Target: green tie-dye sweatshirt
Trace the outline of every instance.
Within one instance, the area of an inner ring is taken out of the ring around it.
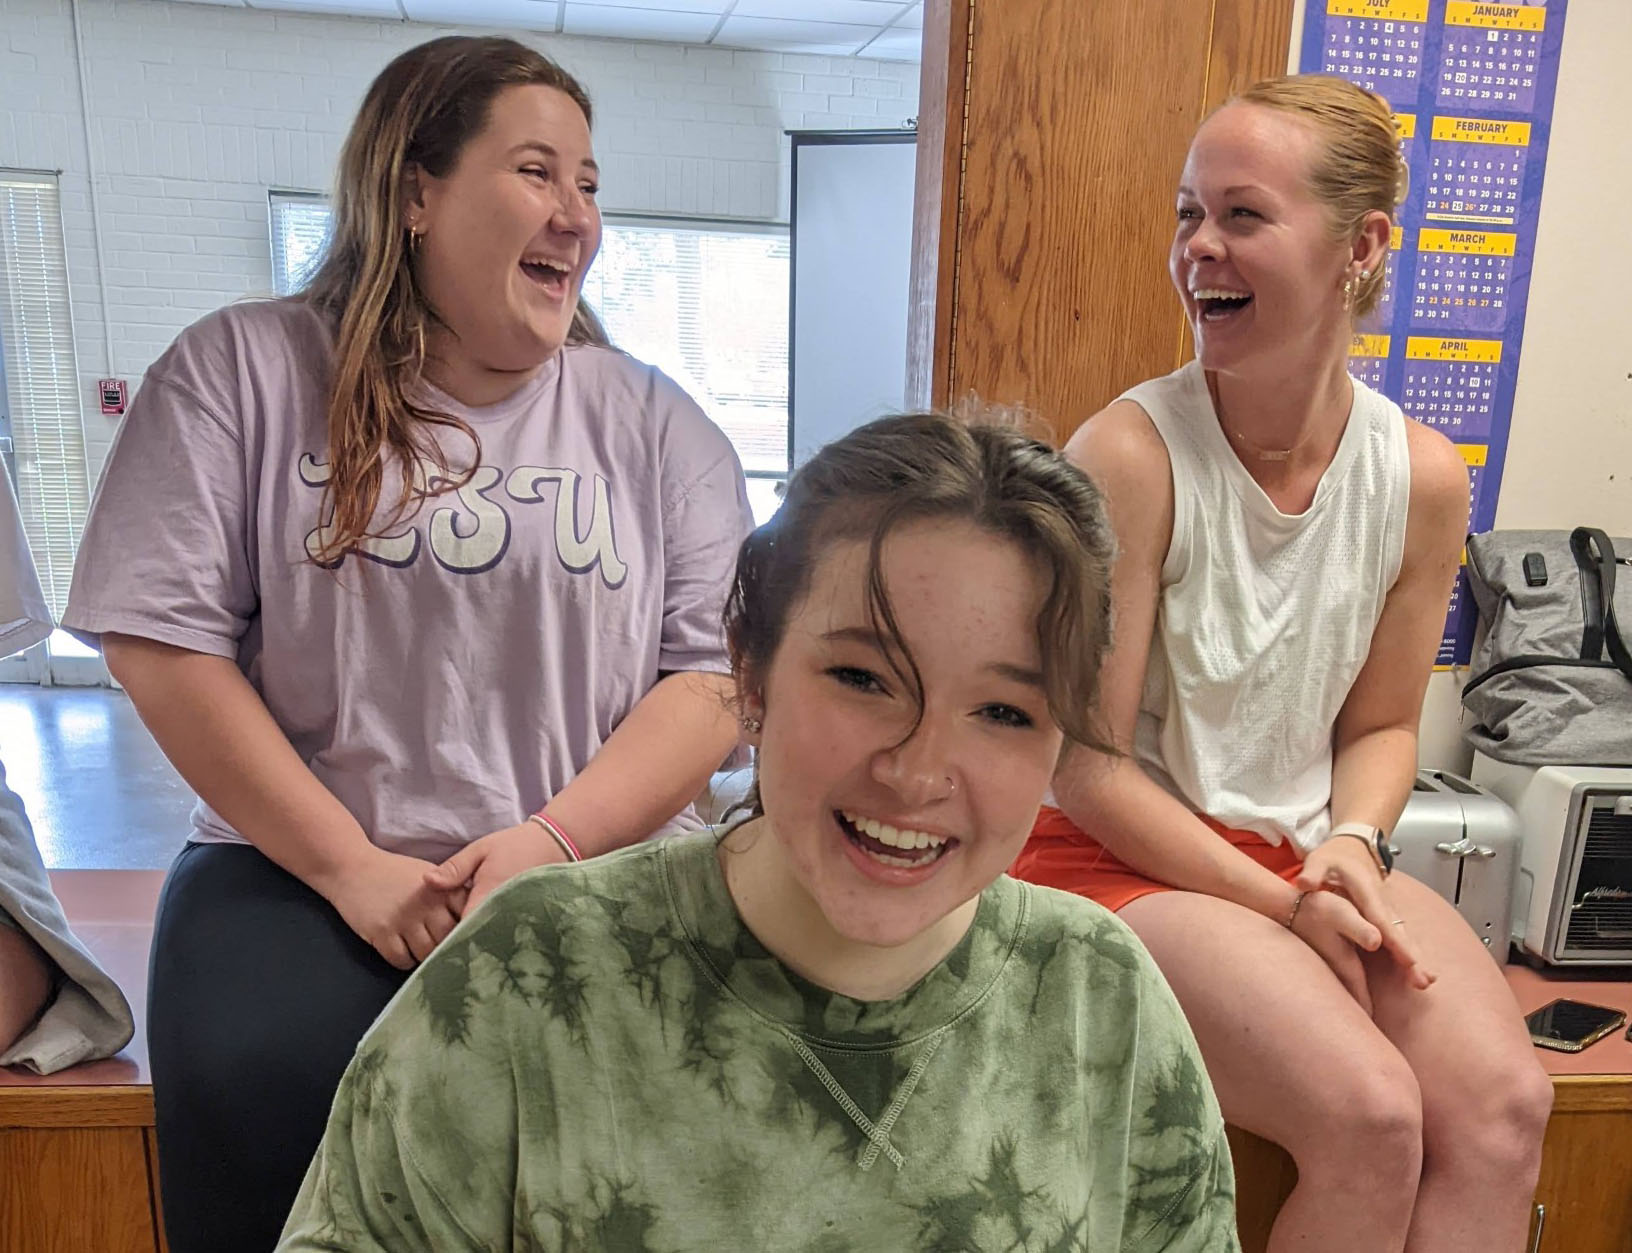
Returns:
[[[983,893],[971,931],[927,978],[896,1000],[863,1003],[816,987],[785,968],[743,926],[726,888],[710,832],[643,845],[577,866],[543,868],[508,883],[443,943],[390,1004],[353,1059],[279,1247],[285,1250],[506,1250],[632,1253],[904,1253],[908,1251],[1235,1250],[1233,1177],[1220,1114],[1186,1022],[1144,949],[1112,914],[1069,895],[1002,877]]]

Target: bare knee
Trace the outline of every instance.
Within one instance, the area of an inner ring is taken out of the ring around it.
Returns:
[[[1367,1073],[1355,1072],[1340,1076],[1322,1090],[1322,1099],[1308,1111],[1293,1144],[1288,1145],[1302,1176],[1319,1176],[1377,1193],[1414,1190],[1420,1177],[1423,1148],[1423,1106],[1417,1080],[1402,1060]]]
[[[1503,1115],[1513,1130],[1519,1133],[1526,1143],[1533,1142],[1538,1149],[1551,1115],[1554,1099],[1554,1087],[1551,1077],[1533,1056],[1518,1063],[1514,1068],[1510,1101]]]
[[[1436,1102],[1427,1130],[1433,1159],[1467,1159],[1485,1170],[1507,1175],[1537,1168],[1554,1095],[1552,1081],[1535,1058],[1524,1052],[1485,1061],[1442,1102]]]

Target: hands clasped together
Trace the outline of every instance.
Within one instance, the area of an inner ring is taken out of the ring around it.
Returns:
[[[393,967],[407,971],[425,959],[469,911],[479,905],[491,891],[526,869],[569,860],[565,853],[546,832],[533,822],[524,822],[478,838],[441,864],[430,864],[419,858],[370,846],[351,864],[338,870],[324,893],[351,929],[370,944]]]
[[[1361,840],[1333,837],[1311,852],[1293,885],[1302,893],[1287,925],[1319,955],[1369,1015],[1372,1005],[1362,953],[1381,953],[1394,960],[1412,987],[1426,990],[1437,978],[1424,964],[1405,921],[1391,902],[1386,879]]]

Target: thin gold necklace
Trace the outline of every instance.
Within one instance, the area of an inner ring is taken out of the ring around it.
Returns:
[[[1297,451],[1312,439],[1319,429],[1313,424],[1293,446],[1285,449],[1267,449],[1256,443],[1239,431],[1227,425],[1220,398],[1213,381],[1209,378],[1207,384],[1210,398],[1219,422],[1225,433],[1244,445],[1263,462],[1285,462]]]

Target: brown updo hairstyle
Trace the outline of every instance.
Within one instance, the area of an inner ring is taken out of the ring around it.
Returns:
[[[1318,151],[1309,176],[1310,191],[1329,209],[1333,238],[1343,243],[1354,240],[1367,213],[1382,212],[1393,222],[1408,192],[1409,174],[1400,149],[1399,133],[1389,106],[1383,98],[1342,79],[1323,75],[1298,75],[1268,79],[1252,85],[1229,102],[1255,104],[1294,115],[1310,126],[1318,139]],[[1351,309],[1356,320],[1374,311],[1383,294],[1387,260],[1365,279],[1358,279]]]
[[[791,476],[780,512],[743,542],[725,613],[726,639],[740,692],[759,689],[820,559],[834,543],[863,540],[868,546],[868,609],[893,673],[923,712],[923,684],[916,664],[897,624],[882,571],[882,551],[890,535],[907,524],[938,521],[967,523],[1015,546],[1045,578],[1048,590],[1036,626],[1048,713],[1072,743],[1111,753],[1093,718],[1100,668],[1110,637],[1110,574],[1115,542],[1096,485],[1058,452],[1018,431],[996,411],[975,409],[967,418],[919,412],[878,419],[825,446]],[[762,812],[756,781],[740,808],[757,817]]]

